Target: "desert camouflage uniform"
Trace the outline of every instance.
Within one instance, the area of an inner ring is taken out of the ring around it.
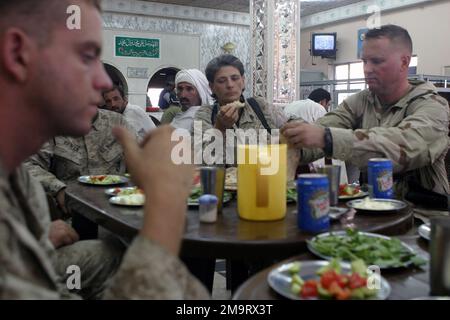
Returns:
[[[211,120],[213,106],[203,106],[196,112],[194,121],[202,121],[201,131],[198,125],[194,124],[194,140],[196,151],[206,151],[212,140],[212,135],[207,130],[215,128]],[[281,127],[286,122],[286,118],[280,108],[271,107],[261,98],[255,97],[266,119],[267,123],[271,129],[276,129]],[[247,101],[243,110],[238,124],[236,124],[239,129],[247,130],[250,129],[255,129],[258,135],[259,130],[265,129],[263,125],[254,111]],[[212,164],[211,161],[223,161],[216,164],[221,164],[226,161],[227,164],[230,164],[226,157],[228,152],[234,152],[234,163],[235,165],[237,160],[236,153],[236,148],[225,148],[225,144],[224,147],[225,153],[223,154],[217,153],[213,159],[205,158],[207,164]],[[196,139],[196,137],[199,137],[202,136],[202,140]],[[270,143],[270,137],[268,137],[267,143]],[[237,145],[236,138],[235,139],[234,147]],[[205,156],[207,156],[209,152],[205,152]],[[226,142],[226,138],[224,138],[224,145]]]
[[[367,89],[349,97],[334,111],[329,113],[315,123],[331,128],[333,143],[333,158],[348,161],[357,166],[363,171],[367,171],[367,166],[369,158],[382,157],[392,159],[394,167],[394,173],[402,173],[402,177],[396,181],[397,190],[406,190],[406,176],[414,177],[422,187],[445,195],[450,192],[444,164],[444,160],[448,147],[449,109],[447,101],[438,95],[433,85],[422,81],[409,81],[413,88],[394,105],[383,107],[378,98]],[[302,162],[307,163],[324,156],[323,151],[318,149],[312,150],[303,149],[301,153]]]
[[[56,256],[55,251],[48,238],[49,215],[44,193],[41,186],[33,180],[27,171],[22,167],[16,170],[11,176],[7,176],[0,161],[0,299],[62,299],[66,298],[79,299],[78,295],[69,293],[67,287],[61,280],[61,274],[54,267]],[[179,260],[154,243],[141,236],[137,236],[127,252],[118,271],[108,284],[103,297],[110,299],[116,298],[121,299],[194,299],[198,298],[203,299],[208,297],[206,290],[187,270]],[[83,288],[83,272],[87,273],[84,278],[90,278],[93,271],[103,264],[96,259],[106,259],[103,254],[96,258],[93,254],[88,260],[94,269],[85,269],[80,265],[82,278],[81,284]],[[104,248],[100,248],[101,253],[105,252]]]
[[[46,192],[54,196],[71,181],[75,180],[81,175],[110,174],[121,174],[125,173],[125,162],[122,148],[113,135],[111,130],[115,126],[126,126],[131,132],[135,132],[130,127],[122,115],[106,110],[99,110],[98,116],[93,123],[92,128],[88,134],[82,137],[75,138],[58,136],[43,146],[39,152],[31,157],[26,163],[26,167],[29,169],[31,174],[41,182]]]

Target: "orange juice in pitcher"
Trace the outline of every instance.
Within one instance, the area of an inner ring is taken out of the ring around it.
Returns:
[[[276,220],[284,218],[286,213],[286,160],[287,148],[286,144],[273,144],[271,145],[239,145],[237,157],[238,161],[238,173],[237,177],[238,193],[238,213],[241,218],[249,220],[265,221]]]

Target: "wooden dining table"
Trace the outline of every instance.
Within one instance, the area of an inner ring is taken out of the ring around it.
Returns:
[[[430,292],[429,283],[429,263],[419,267],[412,266],[399,268],[381,269],[381,276],[387,280],[391,288],[391,292],[387,298],[391,300],[402,300],[424,298],[428,297]],[[318,260],[318,258],[308,251],[302,254],[285,260],[275,265],[269,267],[252,276],[240,286],[233,296],[233,300],[267,300],[286,299],[277,293],[269,286],[268,279],[269,273],[276,268],[286,263],[294,261],[306,262],[304,261]],[[414,229],[409,234],[396,237],[410,247],[420,256],[429,262],[428,241],[420,237]]]
[[[300,231],[297,225],[297,207],[294,202],[287,206],[286,218],[280,220],[263,222],[243,220],[238,215],[236,198],[224,205],[223,212],[218,215],[217,222],[212,224],[200,223],[199,218],[198,207],[186,207],[186,225],[182,244],[181,255],[189,257],[200,258],[226,259],[234,262],[235,267],[243,263],[251,266],[250,273],[254,273],[280,260],[306,252],[306,241],[314,235]],[[97,227],[101,226],[123,238],[131,240],[142,226],[143,218],[143,207],[130,207],[114,205],[109,202],[109,197],[105,193],[106,187],[88,185],[77,182],[68,183],[66,191],[66,204],[73,214],[73,226],[79,232],[81,239],[95,238],[97,234]],[[412,208],[407,207],[399,211],[391,213],[363,214],[350,215],[332,221],[330,230],[341,230],[351,227],[362,231],[379,233],[387,235],[396,235],[404,233],[411,229],[413,222]],[[243,269],[238,267],[229,271],[233,274],[231,288],[236,289],[250,274],[238,271]]]

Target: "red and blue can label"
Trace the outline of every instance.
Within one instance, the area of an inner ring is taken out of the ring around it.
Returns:
[[[298,203],[298,213],[297,220],[299,229],[303,231],[314,233],[328,230],[330,226],[329,217],[329,191],[328,186],[329,184],[327,176],[322,174],[301,174],[297,180]]]
[[[382,158],[375,158],[369,159],[368,168],[368,185],[369,189],[370,197],[374,198],[378,198],[389,199],[393,198],[393,168],[392,161],[388,159]]]

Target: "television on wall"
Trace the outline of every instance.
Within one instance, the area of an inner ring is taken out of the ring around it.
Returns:
[[[311,56],[320,56],[324,58],[335,58],[337,49],[336,46],[336,33],[313,33],[311,41]]]

